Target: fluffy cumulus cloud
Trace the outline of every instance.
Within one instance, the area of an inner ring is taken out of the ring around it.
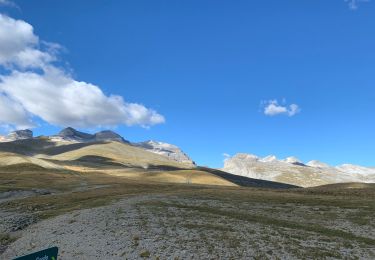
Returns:
[[[348,5],[350,9],[354,10],[358,9],[358,7],[359,3],[364,2],[368,2],[371,0],[344,0]]]
[[[12,127],[10,126],[15,126],[20,129],[25,128],[30,128],[34,126],[34,125],[29,118],[29,116],[26,110],[19,104],[14,102],[6,96],[2,94],[0,94],[0,125],[4,128],[9,129]]]
[[[262,102],[263,107],[264,105],[263,111],[265,115],[270,116],[282,115],[293,116],[300,112],[300,108],[297,104],[285,105],[287,104],[281,104],[276,100],[268,100],[270,101],[266,101]],[[285,103],[285,101],[281,102]]]
[[[72,126],[84,128],[102,126],[112,126],[123,124],[128,126],[137,125],[145,127],[165,122],[164,117],[155,111],[140,104],[127,102],[119,95],[105,95],[98,86],[82,81],[75,80],[68,73],[53,64],[57,59],[56,55],[60,46],[57,44],[41,42],[34,33],[31,25],[23,21],[14,19],[0,14],[0,65],[5,72],[0,77],[0,126],[10,126],[17,128],[34,126],[32,119],[37,117],[51,124],[61,126]]]
[[[34,68],[45,67],[50,62],[54,60],[54,57],[49,53],[39,50],[39,39],[33,32],[33,27],[29,24],[20,20],[15,20],[0,13],[0,64],[9,68],[19,67],[24,68]]]

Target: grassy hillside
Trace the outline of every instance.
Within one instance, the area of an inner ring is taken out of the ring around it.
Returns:
[[[77,160],[85,156],[94,156],[107,158],[115,162],[121,163],[125,165],[132,166],[138,166],[146,168],[150,166],[156,165],[160,165],[173,166],[183,168],[191,168],[193,165],[179,163],[175,161],[171,160],[167,157],[149,152],[143,149],[126,144],[118,142],[110,142],[106,143],[100,143],[89,145],[70,151],[47,157],[45,155],[44,158],[49,158],[55,160],[64,161],[68,161]]]

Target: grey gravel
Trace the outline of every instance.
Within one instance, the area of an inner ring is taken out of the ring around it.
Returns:
[[[34,224],[22,231],[20,238],[8,247],[0,259],[10,259],[28,253],[53,246],[59,246],[59,259],[141,259],[148,256],[152,259],[303,259],[326,258],[335,259],[348,258],[375,259],[375,248],[351,240],[349,247],[342,239],[328,238],[320,234],[254,222],[232,218],[228,215],[218,215],[196,211],[191,206],[225,209],[227,211],[256,213],[264,210],[265,204],[235,205],[218,200],[185,198],[163,195],[155,196],[145,195],[124,199],[108,206],[82,210],[63,215]],[[309,210],[302,208],[298,210]]]

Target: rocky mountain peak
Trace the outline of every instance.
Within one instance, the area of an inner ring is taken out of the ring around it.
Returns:
[[[33,133],[31,130],[27,129],[23,130],[18,130],[10,132],[7,136],[0,136],[0,142],[9,142],[19,140],[29,139],[33,138]]]
[[[302,161],[301,161],[297,158],[293,156],[289,157],[288,157],[282,161],[290,164],[300,165],[304,165]]]
[[[96,141],[116,141],[129,143],[128,141],[123,138],[123,137],[116,133],[110,130],[104,130],[99,132],[95,134],[94,133],[94,137]]]
[[[166,156],[171,159],[180,162],[195,165],[195,162],[190,159],[188,155],[183,152],[179,147],[171,144],[152,140],[136,143],[131,144],[133,145],[142,148],[154,153]]]
[[[126,143],[130,143],[126,140],[120,135],[110,130],[105,130],[98,132],[94,134],[85,133],[77,130],[71,127],[67,127],[59,132],[57,135],[52,137],[52,139],[56,140],[60,140],[80,142],[90,142],[113,141],[117,141]]]
[[[8,138],[14,139],[15,140],[24,139],[28,139],[33,138],[33,132],[31,130],[27,129],[23,130],[20,130],[14,131],[9,134],[8,133]]]
[[[320,168],[329,168],[330,166],[328,164],[321,162],[317,160],[311,160],[313,161],[309,161],[306,165],[311,167]]]
[[[93,138],[93,135],[87,133],[81,132],[71,127],[67,127],[59,132],[58,135],[58,136],[63,138],[65,139],[82,140],[88,140]]]
[[[273,155],[268,155],[270,156],[267,156],[261,159],[260,161],[265,162],[273,162],[278,161],[277,157]]]
[[[235,154],[232,158],[233,159],[245,160],[250,161],[258,161],[259,159],[259,157],[253,154],[239,153]]]

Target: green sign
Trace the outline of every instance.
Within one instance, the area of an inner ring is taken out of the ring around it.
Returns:
[[[57,260],[58,249],[57,247],[53,247],[48,249],[47,249],[37,252],[31,254],[16,258],[13,260]]]

